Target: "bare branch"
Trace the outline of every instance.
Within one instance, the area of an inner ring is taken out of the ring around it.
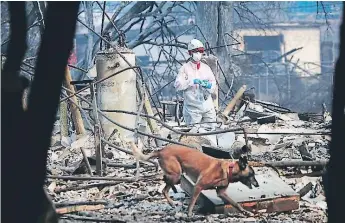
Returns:
[[[149,41],[145,41],[145,44],[148,44],[158,46],[169,46],[176,47],[180,48],[187,49],[187,45],[186,44],[178,43],[160,43]]]

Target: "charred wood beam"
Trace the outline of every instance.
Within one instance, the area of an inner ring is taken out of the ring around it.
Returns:
[[[94,176],[90,177],[82,176],[63,176],[53,175],[49,175],[46,177],[52,179],[71,180],[87,180],[85,181],[94,180],[101,180],[119,182],[133,182],[137,181],[136,177],[98,177]],[[157,174],[153,174],[147,176],[139,177],[140,180],[150,180],[161,179],[161,176]]]
[[[266,165],[264,164],[276,167],[295,167],[312,166],[319,166],[323,167],[327,165],[328,161],[328,160],[307,161],[303,161],[299,160],[295,161],[293,160],[290,160],[286,161],[281,161],[265,162],[261,162],[249,161],[249,165],[255,166]]]
[[[118,219],[112,217],[108,219],[107,219],[103,217],[102,218],[96,217],[88,217],[76,215],[70,214],[66,214],[62,216],[62,218],[67,219],[72,219],[78,221],[82,221],[82,222],[86,221],[95,222],[103,222],[120,223],[125,223],[126,221]]]
[[[96,201],[71,201],[55,203],[55,206],[58,208],[71,206],[82,205],[96,205],[100,204],[107,205],[109,204],[109,201],[102,200],[98,200]],[[80,185],[82,186],[86,186],[102,187],[114,185],[119,184],[119,182],[104,182],[100,183],[96,183],[87,185]],[[61,188],[60,192],[63,192]],[[54,192],[57,191],[56,189]],[[68,188],[63,188],[66,189],[67,189]],[[71,186],[70,188],[72,188]],[[89,188],[91,187],[87,187]],[[64,190],[66,191],[68,190]]]
[[[29,82],[27,79],[19,79],[19,73],[20,65],[27,48],[26,41],[26,27],[25,6],[25,2],[8,2],[9,6],[10,22],[10,35],[8,51],[8,56],[2,69],[1,82],[1,99],[2,112],[1,116],[2,120],[2,131],[1,135],[2,141],[2,156],[7,158],[2,159],[2,166],[4,167],[1,172],[3,182],[2,183],[2,191],[6,191],[6,193],[2,193],[3,202],[7,204],[3,208],[3,219],[12,219],[12,222],[23,222],[20,218],[25,211],[26,207],[25,206],[26,195],[21,196],[22,191],[19,187],[21,184],[18,179],[12,177],[21,174],[23,165],[20,161],[24,159],[24,157],[21,153],[22,148],[25,148],[21,144],[22,141],[17,138],[21,131],[21,126],[24,120],[24,111],[22,105],[22,99],[24,88],[28,86]],[[11,210],[15,210],[22,214],[19,216],[12,216],[10,213]],[[22,166],[12,160],[15,156]],[[16,157],[19,151],[19,156]]]

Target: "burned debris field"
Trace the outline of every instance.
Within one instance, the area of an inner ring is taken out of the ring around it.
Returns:
[[[277,167],[281,177],[269,167],[255,167],[256,174],[261,176],[262,188],[251,191],[237,184],[229,186],[239,198],[244,193],[243,203],[256,203],[252,206],[259,207],[262,203],[261,212],[257,217],[249,217],[236,213],[229,213],[220,207],[225,205],[220,201],[211,201],[218,198],[210,191],[205,192],[201,199],[210,202],[206,208],[212,214],[202,214],[203,207],[199,207],[201,212],[190,218],[184,213],[190,197],[192,183],[184,179],[178,187],[178,194],[171,190],[169,194],[176,203],[176,207],[172,208],[165,200],[161,193],[164,186],[160,170],[158,174],[151,163],[140,165],[140,179],[136,181],[136,165],[132,155],[127,151],[118,151],[118,147],[130,150],[128,146],[122,144],[120,140],[115,138],[109,142],[117,147],[106,146],[105,152],[109,158],[104,158],[104,181],[101,176],[96,180],[90,180],[96,177],[90,177],[87,166],[80,149],[85,149],[93,174],[96,169],[96,162],[94,146],[95,140],[92,134],[83,137],[74,141],[68,147],[60,145],[59,126],[58,122],[52,138],[52,145],[48,153],[48,169],[49,173],[46,186],[54,201],[58,205],[57,210],[67,214],[65,218],[75,218],[75,206],[83,207],[87,209],[78,212],[81,216],[98,219],[110,219],[115,216],[126,222],[136,221],[151,222],[182,222],[186,221],[199,222],[221,222],[238,221],[251,222],[255,221],[298,222],[323,222],[327,220],[326,214],[327,206],[321,176],[329,158],[329,146],[330,140],[328,122],[319,120],[316,123],[314,119],[300,120],[297,113],[270,113],[275,116],[281,116],[282,119],[277,118],[274,123],[259,124],[248,112],[238,119],[234,119],[230,122],[240,122],[242,126],[251,131],[247,136],[251,149],[250,160],[257,162],[265,162]],[[179,142],[193,145],[205,143],[204,152],[220,158],[231,159],[232,151],[236,151],[245,143],[244,134],[229,132],[218,135],[218,143],[223,140],[222,144],[230,147],[217,150],[215,145],[211,146],[212,141],[198,136],[189,136]],[[170,133],[172,140],[179,140],[179,136],[172,131],[159,130],[165,139]],[[161,149],[144,137],[146,151]],[[278,204],[263,205],[268,199]],[[270,211],[267,205],[273,207],[272,213],[265,213]],[[72,206],[70,215],[65,212],[69,212],[68,206]],[[83,205],[89,205],[90,210]],[[233,128],[230,123],[228,128]],[[162,128],[158,123],[158,128]]]
[[[344,127],[344,65],[340,62],[344,55],[343,2],[287,2],[281,1],[263,2],[176,2],[108,1],[28,2],[1,2],[2,128],[2,175],[3,217],[6,222],[279,222],[335,222],[341,211],[336,204],[340,199],[340,176],[338,172],[342,167]],[[9,214],[14,208],[19,214]]]

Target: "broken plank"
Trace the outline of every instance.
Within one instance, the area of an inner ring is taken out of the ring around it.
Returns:
[[[303,187],[303,188],[298,191],[298,192],[300,196],[301,197],[305,196],[311,189],[312,191],[313,185],[310,181],[308,184]]]
[[[329,160],[320,160],[312,161],[292,160],[288,160],[286,161],[279,161],[267,162],[263,162],[249,161],[248,164],[249,165],[253,167],[262,167],[266,166],[283,167],[305,167],[310,166],[319,167],[323,167],[327,165],[328,161]]]
[[[269,116],[273,114],[266,112],[259,112],[249,108],[247,108],[244,113],[245,113],[245,116],[247,116],[251,119],[255,121],[256,120],[261,117]]]
[[[61,208],[70,206],[74,206],[89,205],[108,205],[109,203],[108,201],[102,200],[98,200],[96,201],[69,201],[54,203],[55,207],[57,208]]]
[[[258,124],[276,123],[274,122],[276,122],[276,116],[274,115],[270,115],[268,116],[258,117],[257,120]]]
[[[144,112],[148,115],[153,117],[154,115],[151,104],[150,105],[149,94],[146,84],[144,87],[144,91],[143,93],[141,87],[138,82],[137,80],[136,85],[136,87],[139,99],[142,100],[144,100]],[[147,122],[149,127],[152,134],[158,134],[159,136],[159,129],[157,123],[154,119],[147,118]],[[158,143],[157,139],[154,139],[155,144],[158,145]],[[143,98],[143,97],[144,94],[148,96]]]
[[[281,143],[274,146],[273,151],[284,148],[291,146],[293,144],[290,140],[290,142]]]
[[[154,116],[154,115],[149,99],[148,94],[149,96],[147,88],[145,86],[145,95],[147,95],[147,97],[145,97],[144,108],[144,110],[147,115]],[[150,129],[153,134],[159,132],[159,129],[156,120],[155,120],[148,118],[147,117],[147,121]]]
[[[121,223],[125,223],[126,221],[121,220],[111,217],[113,218],[108,219],[101,217],[103,218],[93,217],[89,217],[81,216],[70,214],[66,214],[62,216],[61,217],[61,218],[77,220],[82,221],[100,222],[104,222]]]
[[[233,109],[237,101],[241,98],[247,87],[246,85],[243,85],[237,92],[233,98],[228,105],[227,105],[222,114],[225,116],[227,116]]]
[[[242,205],[246,209],[251,211],[255,210],[256,211],[271,213],[272,212],[279,212],[295,210],[299,208],[299,194],[297,193],[288,185],[275,174],[270,174],[270,171],[263,174],[257,174],[256,178],[260,186],[257,188],[250,189],[240,183],[233,183],[229,185],[226,192],[232,199]],[[224,203],[221,198],[218,197],[215,190],[203,190],[201,193],[197,201],[201,208],[202,212],[213,213],[227,213],[237,211],[232,206]],[[183,175],[181,179],[181,188],[187,192],[190,196],[193,190],[194,184],[187,175]]]
[[[67,176],[51,175],[47,175],[47,178],[50,179],[72,180],[88,180],[86,181],[93,180],[105,180],[123,182],[133,182],[138,181],[133,177],[97,177],[93,176],[88,177],[82,176]],[[140,180],[148,180],[161,179],[160,175],[156,174],[152,174],[154,175],[149,175],[141,177]]]
[[[308,177],[320,177],[324,175],[325,173],[325,171],[315,171],[313,172],[308,173],[294,174],[284,174],[283,176],[287,178],[299,178],[307,176]]]
[[[101,137],[100,126],[97,124],[95,125],[94,126],[95,135],[94,133],[95,142],[95,146],[96,164],[96,171],[97,175],[101,176],[103,175],[102,166],[102,150]]]
[[[103,187],[116,185],[120,183],[121,182],[103,182],[101,183],[97,183],[82,185],[73,186],[64,188],[57,188],[53,191],[56,193],[59,193],[69,191],[74,191],[87,189],[97,187]]]
[[[86,205],[74,206],[59,208],[56,209],[56,212],[59,214],[63,214],[75,212],[86,211],[90,211],[104,209],[105,206],[101,204],[102,205]]]
[[[59,106],[60,120],[60,139],[62,142],[63,138],[68,137],[69,132],[68,125],[68,106],[67,101],[62,101]]]

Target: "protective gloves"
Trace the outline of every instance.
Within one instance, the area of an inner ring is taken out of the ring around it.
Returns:
[[[205,88],[207,89],[211,89],[212,85],[208,80],[205,80],[201,81],[200,85]]]
[[[193,82],[194,84],[198,84],[203,87],[207,89],[211,89],[212,84],[207,80],[194,79]]]
[[[194,79],[193,82],[195,84],[201,84],[203,82],[199,79]]]

